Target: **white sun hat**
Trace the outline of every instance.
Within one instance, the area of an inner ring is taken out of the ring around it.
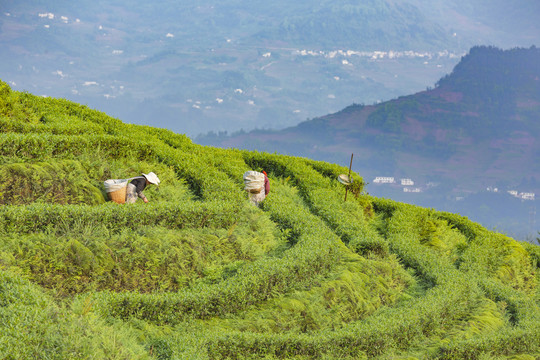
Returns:
[[[338,181],[343,184],[346,185],[351,185],[353,183],[353,179],[347,175],[345,174],[340,174],[338,177]]]
[[[159,185],[160,181],[156,174],[153,172],[151,172],[147,174],[141,174],[151,183],[157,185]]]

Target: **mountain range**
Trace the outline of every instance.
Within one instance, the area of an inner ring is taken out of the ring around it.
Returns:
[[[131,0],[94,1],[84,0],[75,3],[63,0],[53,2],[41,0],[22,1],[6,0],[0,6],[0,75],[12,88],[45,96],[62,97],[108,113],[127,122],[162,127],[193,136],[210,131],[234,131],[260,128],[277,129],[295,125],[307,119],[335,112],[353,103],[375,103],[423,90],[451,71],[461,57],[474,45],[493,45],[503,48],[539,44],[540,34],[537,19],[540,7],[536,0],[525,0],[516,5],[502,0],[446,1],[350,1],[244,2],[239,0],[183,2],[168,0],[157,3],[143,3]]]
[[[434,88],[374,105],[353,104],[336,113],[316,118],[282,130],[259,130],[228,135],[211,133],[196,140],[202,144],[291,154],[348,165],[349,154],[354,153],[354,169],[370,180],[380,177],[413,179],[422,194],[402,194],[405,189],[387,187],[385,193],[374,183],[370,188],[376,195],[391,195],[405,201],[454,210],[460,210],[455,200],[464,200],[469,195],[496,189],[500,192],[540,193],[540,146],[537,140],[540,128],[540,49],[535,47],[507,50],[484,46],[473,48],[464,56],[451,73],[439,80]],[[524,205],[508,196],[509,201],[522,209],[509,216],[505,210],[494,215],[491,210],[486,214],[491,219],[482,219],[486,226],[501,226],[508,231],[508,221],[518,221],[512,232],[530,231],[530,213],[535,202],[528,202]],[[474,217],[480,216],[482,211],[478,207],[464,211]],[[512,218],[519,216],[521,221]]]

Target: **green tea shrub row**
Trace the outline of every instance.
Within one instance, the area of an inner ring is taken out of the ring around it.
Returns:
[[[60,99],[47,97],[47,98],[37,96],[24,92],[9,91],[8,95],[3,95],[2,97],[6,103],[13,107],[18,106],[25,109],[26,113],[33,115],[25,118],[18,119],[29,123],[46,122],[46,118],[67,117],[73,117],[85,122],[92,122],[98,124],[109,133],[111,129],[122,126],[122,122],[107,115],[105,113],[90,109],[87,106],[78,104],[65,99]]]
[[[169,147],[170,148],[158,149],[158,159],[163,162],[173,167],[178,176],[186,180],[193,192],[198,196],[205,200],[211,200],[232,201],[238,203],[244,202],[245,198],[242,189],[244,188],[229,178],[226,173],[222,172],[212,165],[213,161],[211,152],[200,147],[195,147],[190,153],[182,153]]]
[[[75,159],[83,154],[93,153],[104,154],[107,158],[114,159],[131,158],[135,160],[144,160],[148,161],[155,160],[153,146],[149,143],[139,140],[107,135],[72,135],[30,134],[0,133],[0,155],[7,157],[24,161],[46,161],[52,158]]]
[[[496,279],[502,283],[511,286],[515,289],[527,292],[534,292],[538,284],[535,276],[536,270],[527,252],[520,243],[501,234],[489,233],[486,231],[482,236],[478,236],[474,241],[470,242],[466,248],[462,249],[459,260],[459,265],[461,270]]]
[[[166,144],[178,150],[187,151],[193,148],[194,144],[193,145],[192,140],[185,135],[175,133],[169,130],[147,126],[141,126],[141,130],[143,130],[155,136]]]
[[[477,274],[482,273],[489,277],[494,277],[503,283],[509,285],[511,284],[514,288],[527,291],[533,291],[538,285],[534,275],[536,265],[531,257],[531,253],[526,250],[523,243],[520,243],[502,234],[495,233],[488,230],[464,217],[454,214],[439,212],[436,216],[447,221],[452,226],[460,230],[469,240],[467,246],[461,247],[460,251],[459,266],[463,271],[469,271]]]
[[[337,164],[330,163],[322,161],[318,161],[309,159],[305,159],[306,163],[324,176],[336,180],[340,174],[344,174],[348,175],[348,169],[344,167]],[[362,177],[356,180],[362,181]]]
[[[388,221],[386,229],[386,237],[392,251],[397,253],[404,264],[415,269],[426,280],[433,286],[442,285],[451,280],[458,280],[462,278],[462,274],[455,267],[451,257],[442,252],[440,248],[436,248],[423,244],[421,234],[422,228],[422,224],[418,224],[418,221],[425,221],[425,217],[421,216],[417,216],[415,212],[426,210],[409,205],[399,206]]]
[[[445,212],[437,212],[438,217],[446,220],[453,226],[460,230],[469,240],[474,240],[478,236],[487,230],[478,224],[473,222],[466,217],[456,214]]]
[[[79,133],[92,134],[105,134],[143,139],[148,142],[149,138],[160,139],[172,146],[178,148],[191,145],[192,141],[184,135],[176,134],[168,130],[155,128],[147,126],[126,124],[104,113],[64,99],[38,97],[27,93],[11,92],[7,84],[1,83],[7,87],[7,93],[12,95],[11,98],[3,96],[4,102],[17,106],[19,111],[23,110],[33,115],[24,119],[7,117],[2,120],[20,120],[11,122],[14,123],[24,124],[20,132],[49,132],[53,134],[62,134],[77,135],[76,129]],[[24,125],[32,125],[25,128]]]
[[[96,318],[74,314],[56,305],[50,297],[35,286],[17,276],[0,270],[0,358],[7,359],[21,360],[43,358],[51,359],[86,358],[142,359],[149,359],[148,354],[130,331],[120,326],[111,326]]]
[[[47,202],[65,204],[72,204],[83,203],[93,205],[105,202],[102,192],[88,181],[88,174],[79,162],[71,160],[43,163],[16,163],[0,165],[0,172],[7,175],[0,184],[0,204],[7,205],[14,205],[29,204],[33,202]]]
[[[243,175],[246,171],[253,170],[263,170],[261,169],[253,169],[248,166],[244,160],[241,151],[233,149],[227,149],[213,148],[212,151],[212,157],[210,158],[211,164],[215,167],[219,169],[229,176],[233,182],[239,183],[243,189],[244,185],[243,180]]]
[[[24,99],[32,96],[27,94],[18,92],[11,91],[11,89],[8,84],[0,80],[0,118],[12,119],[19,122],[34,122],[38,121],[39,117],[28,105]]]
[[[526,242],[522,242],[520,243],[523,247],[528,253],[531,260],[532,265],[538,267],[536,268],[540,268],[540,246],[534,245],[530,243]]]
[[[461,271],[478,274],[482,273],[489,277],[497,279],[505,284],[512,284],[513,288],[530,291],[536,288],[535,271],[535,264],[521,244],[501,234],[491,232],[462,216],[419,208],[411,205],[402,204],[384,199],[374,199],[374,205],[377,211],[383,213],[385,217],[392,216],[398,210],[407,212],[402,225],[410,223],[412,218],[417,218],[410,227],[417,230],[420,239],[425,245],[446,250],[446,255],[452,254],[454,263]],[[450,232],[444,228],[449,228],[457,230],[465,237],[466,241],[450,237],[442,238],[445,236],[439,232]],[[441,244],[441,238],[447,244]]]
[[[212,283],[233,274],[242,264],[259,258],[279,245],[280,240],[274,224],[266,217],[262,217],[247,206],[236,221],[230,228],[167,229],[154,226],[139,227],[134,230],[122,229],[114,233],[103,226],[82,223],[60,224],[46,232],[26,234],[6,234],[0,237],[0,267],[16,271],[33,282],[47,288],[53,288],[58,295],[82,293],[92,290],[135,291],[146,293],[157,291],[175,291],[201,278]]]
[[[18,119],[8,118],[0,118],[0,126],[1,132],[8,133],[34,133],[38,134],[42,133],[46,134],[65,135],[79,135],[83,134],[94,135],[106,134],[103,128],[93,123],[84,122],[75,117],[62,117],[60,121],[52,121],[42,116],[37,122],[23,122]]]
[[[540,319],[535,323],[530,323],[529,326],[522,326],[514,328],[505,328],[490,334],[482,335],[471,338],[464,338],[443,346],[439,350],[437,357],[441,359],[470,359],[474,360],[483,358],[486,354],[510,358],[514,355],[514,358],[533,359],[537,358],[540,351],[539,342],[540,344]]]
[[[0,231],[7,233],[28,233],[42,231],[53,228],[59,224],[65,227],[77,226],[79,224],[84,224],[88,226],[102,226],[114,232],[119,232],[125,229],[135,229],[146,225],[173,228],[189,228],[210,227],[217,228],[222,227],[227,228],[233,225],[236,221],[237,214],[242,211],[237,204],[220,201],[214,201],[200,202],[187,201],[176,203],[167,203],[127,206],[109,203],[98,206],[79,205],[35,204],[23,206],[0,206]]]

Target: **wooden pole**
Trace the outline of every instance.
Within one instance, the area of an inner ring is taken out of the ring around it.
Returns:
[[[353,157],[353,152],[351,155],[350,165],[349,168],[348,179],[350,182],[351,178],[351,173]],[[347,199],[348,185],[344,188],[346,188],[345,197],[344,201],[348,200]]]

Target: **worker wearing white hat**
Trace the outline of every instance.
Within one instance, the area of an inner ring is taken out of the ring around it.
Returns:
[[[136,202],[137,198],[141,198],[145,203],[149,202],[145,195],[144,196],[143,191],[148,184],[153,184],[159,187],[160,180],[154,172],[149,172],[151,173],[145,174],[143,172],[142,176],[136,178],[131,181],[127,186],[126,203],[131,204]]]

